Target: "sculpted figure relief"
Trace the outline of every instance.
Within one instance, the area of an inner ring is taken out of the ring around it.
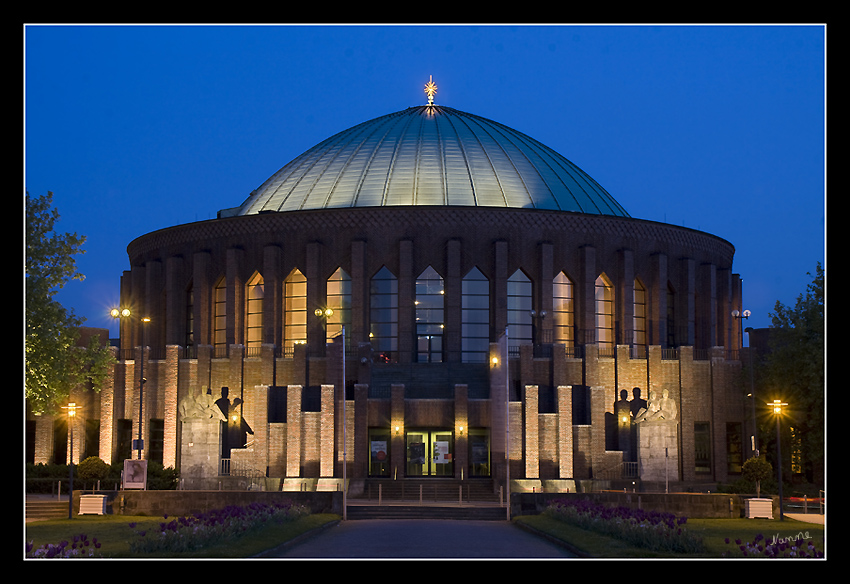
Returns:
[[[664,388],[661,399],[657,399],[657,391],[650,391],[647,408],[642,408],[635,418],[635,422],[659,420],[675,420],[677,417],[677,405],[675,401],[669,397],[669,391]]]
[[[179,412],[182,419],[198,418],[209,419],[215,419],[221,421],[226,421],[226,418],[219,408],[209,390],[198,395],[189,395],[184,398],[179,406]]]

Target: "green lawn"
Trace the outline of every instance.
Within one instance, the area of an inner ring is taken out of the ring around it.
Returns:
[[[70,520],[60,519],[26,523],[26,542],[32,541],[35,549],[47,543],[56,544],[63,540],[72,541],[75,535],[83,534],[100,542],[101,546],[96,552],[95,557],[112,558],[140,558],[139,554],[130,554],[130,541],[138,536],[135,532],[150,529],[157,529],[164,518],[141,516],[105,516],[83,515]],[[173,555],[160,554],[144,556],[144,558],[249,558],[275,547],[331,522],[338,521],[341,517],[331,514],[317,514],[303,517],[294,521],[279,524],[273,523],[237,539],[226,541],[198,552]],[[136,523],[135,528],[130,528],[129,523]]]
[[[618,540],[574,527],[545,515],[519,516],[515,521],[553,538],[562,540],[589,557],[602,558],[721,558],[725,552],[733,557],[741,557],[733,540],[752,541],[759,532],[769,542],[775,537],[792,538],[799,534],[813,541],[818,550],[824,551],[824,525],[801,522],[787,518],[783,521],[760,519],[689,519],[686,528],[701,535],[707,550],[701,555],[661,554],[630,546]],[[72,540],[75,535],[84,534],[99,541],[101,545],[95,556],[107,558],[141,558],[130,552],[130,541],[137,536],[136,531],[158,528],[163,519],[159,517],[107,516],[82,515],[70,520],[60,519],[26,523],[26,542],[32,541],[35,547],[48,543],[56,544],[63,540]],[[235,540],[230,540],[196,553],[182,553],[171,556],[162,554],[146,556],[144,558],[249,558],[341,519],[337,514],[315,514],[291,522],[279,524],[273,523]],[[134,521],[137,527],[131,529],[128,525]],[[727,545],[724,538],[729,538],[732,543]]]
[[[801,534],[807,541],[811,540],[819,551],[824,551],[824,525],[808,523],[787,518],[783,521],[763,519],[688,519],[685,527],[692,532],[699,534],[702,538],[706,548],[704,553],[697,555],[666,553],[662,554],[630,546],[616,539],[603,536],[575,527],[546,515],[520,516],[515,520],[551,537],[566,542],[589,557],[604,558],[722,558],[725,551],[728,557],[743,557],[734,540],[739,539],[744,543],[753,541],[759,533],[769,542],[776,538],[795,538]],[[728,545],[725,541],[726,537],[731,541]]]

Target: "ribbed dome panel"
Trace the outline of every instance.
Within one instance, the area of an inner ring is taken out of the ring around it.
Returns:
[[[310,209],[412,205],[443,206],[478,206],[545,209],[607,215],[628,216],[627,212],[599,185],[584,172],[559,154],[522,133],[490,120],[443,106],[417,106],[362,123],[324,140],[283,167],[248,197],[239,209],[240,215]]]

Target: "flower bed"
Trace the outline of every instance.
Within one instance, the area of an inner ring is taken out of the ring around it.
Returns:
[[[687,531],[684,526],[687,521],[684,517],[677,518],[674,514],[655,511],[646,511],[619,506],[611,507],[600,505],[589,500],[556,499],[551,501],[545,512],[553,518],[565,521],[578,527],[623,540],[633,545],[655,551],[663,551],[687,553],[697,553],[703,550],[702,538]]]
[[[824,551],[817,550],[813,542],[806,535],[800,534],[794,538],[782,538],[774,537],[772,541],[767,541],[762,534],[758,534],[752,542],[743,543],[740,538],[733,541],[740,554],[733,550],[728,553],[724,553],[724,557],[771,558],[824,558]],[[724,543],[731,544],[730,539],[726,538]]]
[[[196,550],[221,541],[225,538],[232,540],[270,521],[289,521],[308,514],[304,506],[296,506],[289,502],[272,503],[254,503],[244,506],[230,506],[220,509],[187,517],[181,517],[160,523],[159,530],[155,532],[143,531],[135,532],[141,537],[130,544],[131,551],[137,553],[168,552],[178,552]],[[136,525],[131,523],[129,528],[134,529]]]
[[[95,550],[101,548],[101,543],[97,541],[97,538],[90,538],[85,534],[79,534],[74,536],[72,542],[64,540],[56,544],[46,544],[34,549],[32,542],[25,543],[25,558],[43,558],[47,559],[60,558],[70,558],[95,557]]]

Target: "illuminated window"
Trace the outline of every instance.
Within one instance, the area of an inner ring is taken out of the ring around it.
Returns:
[[[574,323],[573,286],[572,282],[563,272],[559,272],[553,282],[553,305],[554,339],[554,343],[564,343],[569,347],[573,346],[574,340]]]
[[[633,323],[634,345],[646,345],[646,290],[637,278],[634,282],[633,307]]]
[[[334,312],[327,319],[327,341],[331,341],[334,337],[340,334],[343,326],[349,327],[351,320],[351,280],[349,276],[342,268],[338,268],[327,281],[327,307]]]
[[[214,337],[213,344],[216,349],[226,349],[226,281],[223,276],[217,283],[214,288]]]
[[[603,274],[596,279],[595,286],[595,301],[597,341],[601,350],[613,350],[615,341],[614,334],[614,298],[613,287]]]
[[[528,277],[521,270],[517,270],[508,280],[507,300],[508,304],[507,310],[508,332],[510,347],[516,347],[522,344],[528,344],[532,342],[532,319],[531,315],[532,305],[532,284]]]
[[[286,354],[292,354],[295,344],[305,344],[307,339],[307,282],[304,276],[299,270],[295,269],[284,282],[284,350]]]
[[[260,347],[262,342],[264,284],[263,277],[258,273],[255,273],[253,277],[249,280],[246,286],[246,347],[251,348]]]
[[[415,316],[416,320],[417,346],[417,362],[441,362],[443,353],[444,313],[444,286],[443,279],[430,265],[416,280]]]
[[[488,361],[490,333],[489,324],[489,281],[477,268],[473,268],[462,280],[462,316],[461,320],[462,340],[462,362],[479,363]]]
[[[378,362],[388,362],[395,361],[398,344],[398,285],[396,277],[384,266],[371,280],[370,287],[370,339],[375,357]]]

